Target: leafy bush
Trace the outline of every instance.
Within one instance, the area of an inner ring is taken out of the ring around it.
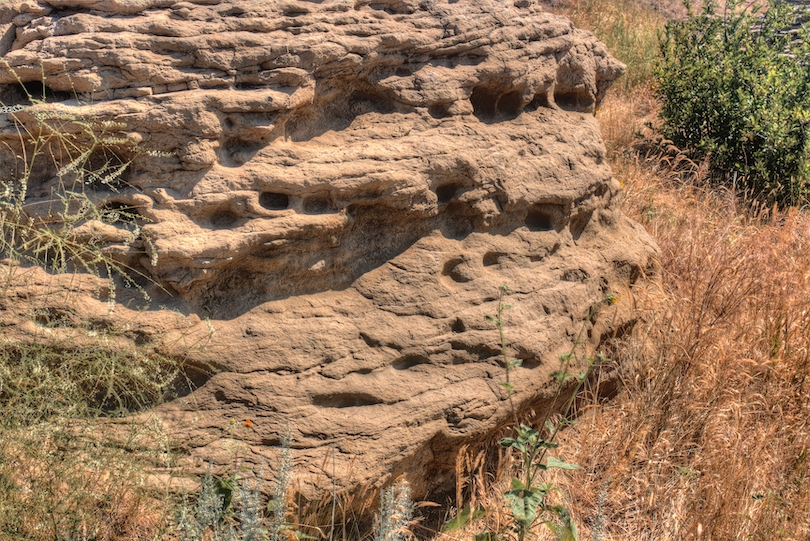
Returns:
[[[659,43],[662,57],[656,71],[658,94],[662,101],[663,135],[696,159],[708,158],[715,181],[747,190],[771,203],[798,205],[806,203],[810,170],[810,41],[805,28],[794,34],[787,32],[795,18],[795,10],[785,3],[773,2],[762,12],[742,8],[739,0],[731,0],[721,15],[711,0],[698,15],[691,12],[687,20],[668,23]]]

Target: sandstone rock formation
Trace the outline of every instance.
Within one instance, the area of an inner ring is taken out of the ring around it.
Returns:
[[[20,148],[19,125],[36,132],[45,119],[58,118],[71,143],[90,149],[82,165],[103,171],[82,189],[104,209],[137,214],[128,221],[80,223],[76,237],[105,241],[108,252],[147,277],[155,301],[141,314],[122,305],[109,314],[102,302],[83,297],[74,311],[128,326],[126,337],[219,371],[192,393],[157,409],[172,437],[197,462],[231,463],[234,438],[248,447],[240,456],[251,464],[274,461],[281,435],[290,428],[296,471],[306,492],[331,485],[332,460],[342,486],[379,485],[406,472],[418,498],[452,485],[455,456],[462,444],[483,442],[511,419],[505,393],[497,330],[484,316],[496,313],[499,285],[510,286],[506,333],[513,353],[524,362],[513,374],[516,405],[525,411],[547,400],[551,373],[584,324],[589,348],[633,320],[629,301],[588,314],[607,293],[625,295],[635,282],[654,275],[656,250],[641,229],[618,211],[619,186],[610,174],[594,113],[608,86],[625,70],[593,36],[532,2],[408,0],[30,0],[0,6],[0,97],[5,105],[0,137],[8,149]],[[70,176],[63,154],[32,171],[26,200],[33,217],[46,211],[56,189]],[[8,335],[35,332],[20,306],[3,307]],[[4,171],[21,170],[19,153],[5,152],[0,159]],[[59,295],[39,299],[45,309],[58,310]],[[127,237],[137,221],[137,239]]]

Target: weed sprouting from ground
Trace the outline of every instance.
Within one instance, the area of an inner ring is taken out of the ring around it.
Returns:
[[[405,481],[400,481],[383,490],[381,494],[380,510],[377,527],[374,532],[374,541],[404,541],[411,536],[410,523],[413,517],[414,505],[411,499],[411,489]]]
[[[281,441],[281,450],[276,475],[276,479],[274,495],[274,499],[268,507],[272,514],[271,518],[270,535],[271,541],[277,541],[282,538],[283,533],[290,528],[287,518],[289,492],[292,473],[292,465],[290,448],[291,444],[291,436],[289,428]]]

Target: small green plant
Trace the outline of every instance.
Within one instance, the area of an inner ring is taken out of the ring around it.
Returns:
[[[550,528],[558,539],[576,541],[578,537],[576,526],[567,507],[560,505],[551,505],[547,499],[549,493],[557,489],[552,483],[539,481],[539,477],[545,472],[553,468],[568,470],[580,469],[579,467],[546,455],[547,451],[559,447],[553,440],[563,422],[553,426],[549,422],[547,428],[551,435],[547,440],[542,438],[538,431],[523,424],[515,429],[515,437],[503,438],[498,442],[501,447],[516,451],[521,459],[521,477],[513,477],[511,481],[511,490],[507,491],[504,496],[512,515],[514,528],[519,541],[523,541],[536,523],[541,522]]]
[[[282,438],[278,469],[276,473],[276,478],[274,496],[272,501],[268,503],[267,509],[271,514],[270,541],[279,541],[284,538],[284,534],[289,531],[295,532],[295,528],[291,526],[287,520],[289,489],[292,476],[292,462],[290,449],[292,437],[288,426]]]
[[[522,360],[510,357],[505,334],[505,311],[511,309],[511,305],[505,303],[504,298],[509,292],[509,287],[506,285],[500,285],[499,290],[497,313],[494,317],[490,315],[485,316],[488,321],[494,323],[499,333],[499,338],[502,362],[505,373],[505,381],[499,383],[500,386],[505,389],[510,403],[510,408],[516,417],[516,412],[512,398],[514,391],[514,387],[511,381],[511,372],[522,365]],[[517,423],[517,417],[515,419]]]
[[[183,541],[279,541],[293,539],[315,539],[303,532],[297,530],[288,518],[289,507],[288,503],[292,471],[290,448],[291,436],[288,429],[282,439],[273,497],[266,505],[262,505],[263,467],[254,473],[252,483],[240,474],[214,475],[208,470],[201,479],[200,489],[193,507],[186,498],[176,513],[175,526]],[[251,421],[247,420],[244,425],[250,427]]]
[[[262,502],[263,471],[260,467],[252,482],[245,478],[240,479],[228,476],[213,475],[210,471],[206,472],[201,479],[200,489],[194,506],[190,505],[187,496],[176,514],[175,525],[182,541],[267,541],[271,535],[264,526],[265,515]]]
[[[697,160],[708,159],[714,179],[724,185],[749,191],[771,204],[801,205],[807,202],[810,177],[810,44],[806,27],[795,33],[788,32],[797,14],[788,2],[772,1],[763,12],[756,7],[744,7],[740,0],[730,0],[719,14],[715,2],[710,0],[699,14],[694,14],[687,3],[690,15],[685,21],[669,21],[660,40],[661,59],[655,73],[658,82],[657,93],[661,100],[662,134]]]
[[[608,295],[599,302],[592,306],[569,352],[561,357],[561,368],[552,374],[558,382],[557,391],[540,425],[543,432],[522,423],[518,423],[513,437],[502,438],[499,442],[500,447],[510,450],[519,457],[519,474],[511,479],[511,486],[504,494],[504,499],[509,509],[512,520],[511,528],[518,541],[524,541],[535,525],[542,524],[549,528],[558,539],[565,541],[578,541],[578,534],[576,525],[567,507],[549,502],[548,496],[557,489],[553,483],[543,480],[544,473],[552,469],[574,470],[580,467],[549,455],[547,451],[558,448],[557,437],[562,428],[571,423],[568,417],[580,391],[594,369],[605,360],[600,354],[593,358],[581,356],[588,368],[578,373],[570,373],[569,368],[574,360],[578,360],[577,352],[586,329],[602,307],[616,302],[616,296]],[[506,381],[499,384],[507,390],[513,415],[518,418],[512,399],[514,387],[510,380],[510,372],[520,366],[520,360],[510,358],[505,335],[504,311],[512,307],[503,301],[509,290],[507,286],[500,286],[497,316],[486,316],[498,329]],[[473,509],[468,506],[443,526],[442,531],[446,532],[458,529],[484,515],[480,509]],[[557,421],[552,423],[552,414],[564,392],[570,392]],[[482,539],[491,539],[495,534],[486,532],[476,537]],[[569,383],[572,379],[576,382],[572,389]]]

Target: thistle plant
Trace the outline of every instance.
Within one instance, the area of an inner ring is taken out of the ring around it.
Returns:
[[[292,471],[290,447],[291,443],[291,435],[288,427],[282,439],[278,470],[276,474],[276,483],[273,500],[269,503],[267,507],[271,514],[270,541],[278,541],[283,538],[282,534],[291,528],[286,521],[287,511],[287,500]]]
[[[405,541],[410,535],[409,527],[414,511],[414,505],[411,499],[411,489],[407,483],[403,480],[382,491],[379,521],[374,533],[374,541]]]
[[[200,491],[196,499],[196,504],[192,507],[186,498],[183,504],[178,510],[175,523],[182,541],[263,541],[268,538],[268,530],[262,526],[264,520],[261,495],[262,473],[261,468],[251,483],[246,479],[239,481],[227,476],[215,476],[209,471],[204,474],[201,480]]]

